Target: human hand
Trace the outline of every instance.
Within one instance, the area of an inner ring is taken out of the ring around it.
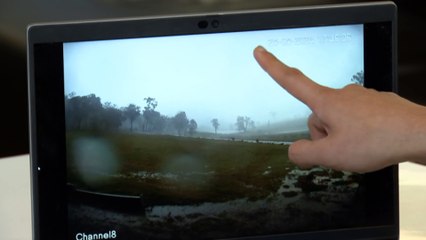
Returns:
[[[377,170],[404,161],[426,162],[426,108],[408,101],[393,93],[385,92],[380,92],[357,85],[352,84],[340,89],[334,89],[319,85],[307,77],[297,69],[286,66],[262,47],[257,47],[254,51],[254,57],[263,69],[280,85],[292,95],[307,105],[312,111],[308,124],[311,140],[304,139],[294,142],[289,149],[289,157],[291,161],[304,168],[318,165],[335,169],[357,172],[367,172]]]

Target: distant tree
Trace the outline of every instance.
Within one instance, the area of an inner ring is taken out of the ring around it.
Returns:
[[[145,111],[143,112],[144,122],[144,129],[142,129],[146,132],[162,132],[165,123],[164,121],[164,117],[166,116],[162,116],[159,112],[151,110],[152,111]]]
[[[174,117],[170,117],[162,115],[161,117],[162,127],[162,132],[165,133],[170,134],[174,134],[176,133],[176,129],[174,125]]]
[[[247,127],[252,128],[250,129],[255,129],[255,122],[253,120],[249,119],[248,120]]]
[[[240,131],[245,132],[246,130],[246,128],[244,122],[244,118],[243,116],[239,116],[238,115],[236,124],[238,131]]]
[[[192,136],[196,133],[196,130],[198,126],[195,120],[193,119],[192,118],[189,122],[188,127],[188,133],[191,137]]]
[[[121,123],[124,119],[123,112],[119,109],[113,104],[109,102],[107,102],[103,105],[104,111],[102,119],[102,120],[104,128],[110,130],[116,130],[120,127]]]
[[[153,127],[153,131],[157,132],[158,133],[163,133],[166,129],[169,119],[168,117],[160,114],[161,113],[155,112],[158,113],[158,117],[154,118],[156,119],[154,124]]]
[[[186,131],[189,122],[185,112],[184,111],[180,111],[182,112],[177,113],[173,119],[173,124],[175,128],[176,129],[179,136],[183,136]]]
[[[94,94],[89,94],[91,95],[83,96],[82,98],[84,106],[85,116],[86,114],[85,124],[85,128],[90,130],[99,129],[99,124],[98,124],[102,117],[103,111],[103,109],[100,97],[98,97]]]
[[[362,85],[364,84],[364,71],[359,71],[361,72],[358,72],[354,75],[352,76],[351,81],[355,83],[355,84]]]
[[[90,94],[85,96],[76,96],[75,93],[71,93],[71,94],[65,97],[66,101],[65,106],[66,122],[67,128],[75,130],[90,129],[94,129],[99,127],[98,123],[102,119],[103,109],[101,99],[94,94]]]
[[[123,108],[122,110],[125,117],[125,118],[129,119],[130,123],[130,131],[133,131],[133,123],[135,119],[139,116],[140,116],[140,107],[134,104],[129,104],[128,106]]]
[[[146,107],[145,105],[144,110],[155,110],[155,109],[158,104],[158,102],[154,99],[156,98],[146,97],[148,98],[144,98],[144,99],[146,103]]]
[[[82,123],[86,113],[84,110],[84,105],[82,102],[82,97],[80,96],[76,96],[75,93],[72,93],[66,96],[65,97],[65,111],[66,121],[65,121],[67,129],[76,130],[80,130],[82,127]]]
[[[215,130],[215,134],[217,134],[217,130],[220,125],[218,120],[219,119],[215,118],[211,120],[211,122]]]
[[[239,116],[238,115],[236,124],[238,131],[246,132],[249,128],[254,128],[254,121],[251,120],[250,117],[244,116]]]
[[[160,132],[163,124],[161,117],[161,115],[159,112],[155,111],[156,106],[157,108],[158,102],[154,99],[156,98],[148,97],[143,99],[146,101],[146,106],[144,107],[143,114],[144,122],[143,127],[143,131],[148,132],[152,132],[157,131],[155,132]]]

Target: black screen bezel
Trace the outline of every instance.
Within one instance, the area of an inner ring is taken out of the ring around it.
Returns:
[[[56,24],[31,26],[28,31],[28,50],[30,113],[33,215],[33,231],[34,239],[56,239],[66,237],[67,225],[67,212],[65,142],[64,86],[62,43],[66,42],[178,35],[196,34],[304,27],[352,24],[364,24],[364,36],[365,86],[381,91],[397,91],[396,56],[396,5],[389,3],[382,3],[315,7],[218,14],[154,18]],[[365,228],[331,230],[331,231],[279,235],[279,239],[339,239],[382,238],[397,239],[399,233],[398,186],[397,167],[393,166],[374,173],[365,175],[371,190],[379,188],[383,190],[383,194],[370,200],[367,207],[375,210]],[[219,27],[199,28],[200,21],[219,21]],[[377,225],[378,217],[390,220],[382,225]]]

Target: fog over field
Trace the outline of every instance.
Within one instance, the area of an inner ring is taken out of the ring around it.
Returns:
[[[144,98],[150,97],[155,99],[158,103],[156,111],[168,116],[173,116],[180,111],[185,111],[188,118],[197,120],[199,131],[212,131],[211,119],[219,119],[220,126],[217,131],[224,132],[235,130],[235,123],[238,116],[250,117],[256,127],[265,128],[274,124],[307,118],[310,112],[308,108],[284,91],[258,66],[252,55],[253,49],[258,45],[264,46],[288,64],[300,69],[317,82],[335,88],[339,88],[351,83],[352,76],[363,69],[363,25],[341,26],[231,33],[197,35],[86,42],[64,43],[64,54],[65,94],[75,93],[82,96],[94,93],[101,98],[103,102],[110,102],[121,108],[131,103],[142,107],[145,105]]]

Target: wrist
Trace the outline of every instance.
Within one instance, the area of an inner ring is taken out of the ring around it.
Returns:
[[[406,125],[407,131],[405,138],[406,143],[404,145],[407,149],[401,149],[403,153],[407,153],[401,161],[408,161],[422,164],[426,166],[426,107],[421,106],[417,104],[417,108],[413,113],[409,118]]]

